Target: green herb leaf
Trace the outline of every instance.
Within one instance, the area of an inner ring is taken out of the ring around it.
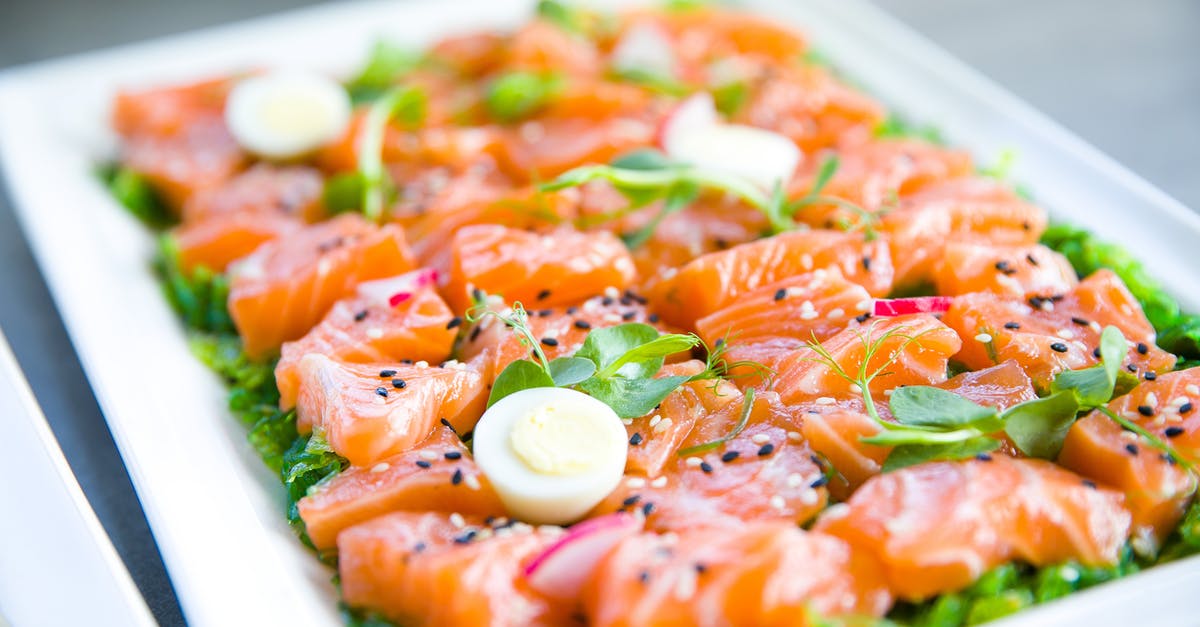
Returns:
[[[938,129],[932,126],[917,126],[904,118],[891,113],[876,130],[875,135],[880,138],[909,138],[923,140],[936,145],[945,145],[945,141]]]
[[[299,514],[297,504],[300,499],[309,494],[314,487],[329,480],[347,467],[349,462],[335,453],[329,445],[320,429],[316,427],[310,436],[297,438],[289,450],[284,454],[280,474],[287,495],[288,513],[288,520],[306,545],[313,546],[305,531],[304,521]]]
[[[668,191],[662,207],[649,222],[636,232],[621,237],[629,249],[637,249],[647,242],[653,235],[663,220],[668,216],[683,210],[699,196],[699,188],[690,182],[680,184],[673,187]]]
[[[976,436],[962,441],[940,444],[908,444],[895,447],[889,455],[883,466],[883,472],[889,472],[910,466],[931,461],[939,461],[969,459],[981,454],[989,453],[995,450],[1000,446],[1000,442],[993,438],[985,436]]]
[[[1116,327],[1108,326],[1102,332],[1100,342],[1101,364],[1080,370],[1061,372],[1050,385],[1053,392],[1070,391],[1076,396],[1081,409],[1092,408],[1106,403],[1112,398],[1120,369],[1127,351],[1125,338]]]
[[[330,177],[325,184],[323,192],[323,204],[329,214],[357,211],[362,209],[365,187],[364,179],[360,173],[356,171]]]
[[[154,268],[162,280],[164,295],[188,328],[199,331],[234,335],[236,331],[227,308],[229,282],[224,274],[215,273],[204,266],[194,268],[189,274],[184,271],[180,262],[178,246],[173,236],[166,234],[159,238]]]
[[[612,376],[621,366],[619,365],[607,374],[603,374],[628,353],[646,344],[656,341],[660,336],[660,332],[652,326],[640,323],[628,323],[609,327],[591,329],[579,350],[575,353],[576,357],[591,360],[596,366],[601,378]],[[628,377],[649,377],[656,373],[661,366],[661,359],[658,367],[650,368],[651,364],[633,364],[619,374]]]
[[[495,79],[488,85],[485,97],[486,106],[493,117],[502,122],[513,122],[528,116],[544,106],[564,88],[565,82],[561,76],[554,74],[542,74],[527,72],[511,72]]]
[[[377,97],[418,66],[421,60],[421,55],[391,42],[380,40],[372,46],[367,60],[360,72],[347,85],[347,89],[354,101],[359,102]]]
[[[426,98],[424,91],[411,86],[399,86],[392,89],[373,103],[368,111],[359,143],[357,157],[359,172],[362,183],[362,209],[368,219],[377,221],[381,218],[391,183],[383,166],[383,146],[386,130],[390,122],[395,119],[407,126],[414,126],[420,123],[425,114]]]
[[[539,0],[535,11],[538,17],[550,22],[567,31],[582,34],[586,31],[588,21],[581,9],[569,6],[565,3],[557,0]]]
[[[621,155],[612,161],[611,165],[615,168],[633,170],[659,170],[678,166],[661,151],[651,148],[640,148]]]
[[[997,412],[994,408],[982,406],[952,392],[929,386],[906,386],[893,390],[889,403],[894,418],[901,424],[955,429],[995,421],[988,421],[996,418]]]
[[[159,230],[178,222],[172,212],[149,180],[134,170],[121,166],[114,166],[99,169],[99,177],[104,181],[113,197],[137,219],[150,229]]]
[[[743,431],[747,424],[753,409],[755,398],[755,388],[748,388],[745,393],[741,412],[738,421],[730,432],[718,439],[694,446],[682,449],[677,452],[678,456],[685,457],[712,450],[733,439]]]
[[[550,374],[536,363],[525,360],[517,360],[509,364],[495,379],[488,401],[487,406],[490,407],[503,398],[514,393],[530,388],[549,387],[555,387],[555,381]]]
[[[595,374],[597,369],[596,364],[588,359],[577,357],[560,357],[549,362],[549,373],[555,385],[561,387],[565,387],[577,384],[589,378]]]
[[[749,95],[749,87],[746,82],[734,80],[715,87],[710,90],[715,106],[720,113],[727,117],[735,115],[743,106]]]
[[[611,73],[614,78],[639,85],[653,92],[667,96],[680,97],[687,95],[691,91],[690,87],[671,76],[636,68],[624,68],[615,70]]]
[[[579,389],[609,405],[620,418],[635,418],[648,414],[679,386],[692,378],[688,376],[673,376],[658,378],[628,378],[615,376],[610,378],[592,377],[578,384]]]
[[[1022,452],[1029,456],[1045,459],[1054,459],[1061,449],[1063,442],[1079,411],[1079,403],[1076,396],[1069,391],[1060,391],[1046,397],[1024,402],[1010,408],[1003,413],[1005,432]]]

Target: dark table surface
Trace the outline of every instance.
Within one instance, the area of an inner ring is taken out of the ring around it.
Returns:
[[[961,58],[1021,96],[1189,206],[1200,209],[1200,40],[1194,33],[1200,22],[1200,4],[1192,0],[1147,0],[1137,3],[1120,0],[1010,0],[1004,3],[985,0],[878,0],[879,4]],[[0,197],[0,312],[0,322],[84,490],[159,622],[168,626],[184,622],[141,508],[89,387],[62,383],[83,380],[82,371],[42,278],[16,223],[7,190]],[[241,19],[314,3],[310,0],[156,0],[53,0],[49,2],[9,0],[0,3],[0,68]]]

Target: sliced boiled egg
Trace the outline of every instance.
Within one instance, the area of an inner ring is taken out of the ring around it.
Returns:
[[[288,159],[304,155],[340,137],[349,123],[352,109],[348,94],[342,86],[332,79],[316,73],[296,70],[278,70],[245,78],[235,85],[227,98],[225,110],[226,123],[237,142],[247,151],[269,159]]]
[[[786,184],[802,160],[803,154],[793,141],[781,134],[755,127],[721,122],[711,94],[701,92],[693,95],[680,103],[665,119],[658,135],[662,148],[671,159],[696,166],[741,176],[768,190],[781,183]]]
[[[474,429],[474,453],[476,461],[513,517],[533,524],[565,524],[578,520],[616,488],[623,476],[628,446],[625,428],[616,414],[608,405],[583,393],[563,388],[530,388],[505,396],[486,411]]]

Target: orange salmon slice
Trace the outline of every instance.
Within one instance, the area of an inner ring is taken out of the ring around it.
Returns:
[[[1045,296],[1064,293],[1073,289],[1078,282],[1074,269],[1064,256],[1042,245],[1024,246],[1002,246],[957,242],[951,242],[945,246],[944,252],[934,271],[934,281],[937,294],[950,296],[976,292],[987,292],[1011,295],[1021,298],[1034,295]]]

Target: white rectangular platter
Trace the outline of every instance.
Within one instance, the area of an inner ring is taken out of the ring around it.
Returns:
[[[417,48],[446,32],[517,25],[532,12],[532,0],[414,0],[330,5],[24,68],[0,75],[0,154],[17,210],[135,484],[189,622],[197,626],[245,624],[330,625],[338,622],[329,573],[294,539],[284,520],[282,490],[245,442],[241,427],[227,416],[221,384],[190,355],[181,328],[166,305],[149,270],[152,238],[114,203],[92,175],[93,165],[110,153],[114,141],[106,125],[107,104],[118,87],[172,82],[251,67],[290,64],[343,73],[362,60],[371,41],[383,36]],[[985,163],[1005,148],[1019,151],[1014,177],[1029,185],[1057,219],[1083,225],[1130,247],[1189,309],[1200,310],[1200,218],[862,0],[747,0],[746,7],[803,28],[849,77],[911,119],[935,123],[953,143],[970,148]],[[1200,597],[1184,591],[1200,589],[1200,561],[1188,560],[1021,614],[1015,625],[1195,624]]]

